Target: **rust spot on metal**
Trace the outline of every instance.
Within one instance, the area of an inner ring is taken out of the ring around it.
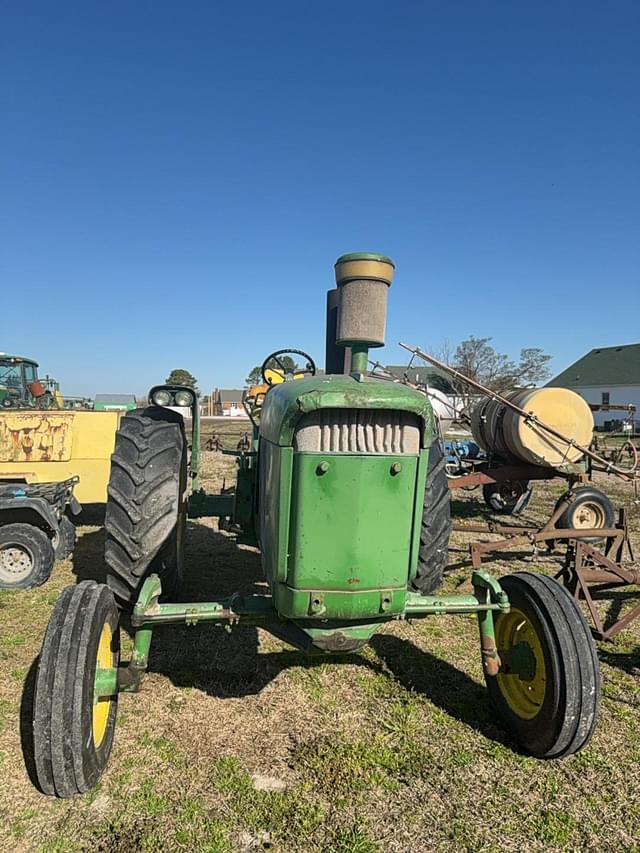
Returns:
[[[490,676],[497,676],[501,666],[501,662],[497,650],[495,642],[490,636],[483,635],[481,639],[481,650],[483,667],[486,674]]]
[[[347,584],[352,585],[360,583],[360,579],[355,577],[351,577],[347,579]]]
[[[40,411],[35,412],[4,413],[0,421],[0,462],[35,462],[64,461],[70,459],[71,453],[72,429],[73,415],[64,413],[46,414]]]

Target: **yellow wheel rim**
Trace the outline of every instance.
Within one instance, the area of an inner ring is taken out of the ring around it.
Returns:
[[[106,697],[94,700],[92,723],[92,729],[94,744],[96,748],[100,746],[106,733],[112,699]],[[109,623],[104,623],[101,633],[96,656],[96,669],[108,669],[114,666],[112,649],[112,632]]]
[[[574,511],[572,519],[573,526],[577,529],[593,529],[604,528],[606,519],[603,508],[597,502],[584,502],[577,507]]]
[[[509,707],[519,718],[529,720],[534,718],[540,711],[544,701],[546,689],[546,670],[543,650],[540,638],[533,624],[522,611],[513,608],[509,613],[500,615],[496,621],[496,641],[499,654],[512,663],[509,669],[517,669],[514,665],[518,658],[527,660],[529,664],[536,662],[533,666],[525,666],[523,671],[500,672],[497,677],[498,686]]]

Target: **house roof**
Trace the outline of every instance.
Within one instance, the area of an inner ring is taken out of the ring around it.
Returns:
[[[640,385],[640,343],[600,348],[593,349],[547,383],[547,386],[576,387],[627,385]]]
[[[135,394],[97,394],[95,397],[95,402],[110,404],[136,404]]]
[[[221,389],[218,391],[220,403],[224,403],[226,402],[231,403],[241,403],[242,401],[243,391],[236,389]]]

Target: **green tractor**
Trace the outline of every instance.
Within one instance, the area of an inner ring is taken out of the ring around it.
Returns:
[[[107,585],[86,581],[62,591],[45,635],[39,663],[34,704],[34,746],[38,782],[44,792],[66,798],[95,786],[106,766],[114,737],[119,692],[138,692],[147,666],[153,631],[162,626],[204,623],[260,626],[299,649],[318,654],[357,652],[386,622],[445,614],[477,614],[482,661],[489,694],[500,718],[519,747],[540,758],[558,758],[578,751],[589,741],[597,722],[600,690],[597,654],[588,628],[575,601],[557,582],[541,575],[520,572],[498,581],[482,570],[472,574],[472,594],[437,594],[446,562],[450,525],[449,496],[442,452],[435,435],[429,398],[408,387],[367,376],[368,348],[384,343],[387,295],[395,267],[384,255],[343,255],[336,264],[337,289],[329,297],[327,375],[318,375],[312,359],[304,354],[305,367],[292,369],[279,351],[263,364],[264,390],[247,402],[255,426],[250,450],[239,453],[236,492],[209,496],[198,485],[200,441],[197,399],[190,388],[164,385],[151,389],[148,407],[127,413],[121,421],[112,462],[106,518]],[[213,601],[179,602],[187,517],[218,516],[228,529],[241,531],[259,544],[268,594],[233,594]],[[130,611],[134,650],[129,661],[120,662],[119,626],[122,609]],[[190,442],[177,406],[192,410]]]
[[[38,363],[29,358],[0,352],[0,409],[14,409],[37,408],[41,409],[56,408],[62,408],[63,401],[59,389],[59,383],[47,376],[44,383],[38,379]]]

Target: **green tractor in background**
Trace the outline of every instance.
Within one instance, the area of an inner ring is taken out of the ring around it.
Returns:
[[[318,376],[311,357],[293,374],[277,352],[262,365],[266,390],[249,404],[254,424],[252,448],[240,454],[235,494],[208,495],[198,487],[200,440],[197,400],[189,387],[157,386],[150,391],[149,407],[127,413],[121,421],[112,462],[106,518],[108,584],[84,582],[64,590],[56,604],[43,642],[34,701],[34,739],[38,781],[44,792],[65,798],[96,785],[107,763],[114,736],[119,692],[137,692],[147,666],[153,630],[175,624],[258,625],[310,654],[355,652],[389,621],[443,614],[477,614],[484,675],[497,713],[519,747],[540,758],[558,758],[578,751],[590,740],[598,717],[600,686],[596,649],[579,607],[559,583],[540,575],[517,573],[498,581],[484,571],[472,574],[472,594],[437,594],[446,562],[450,525],[449,496],[442,452],[436,437],[429,398],[408,387],[367,376],[368,347],[384,344],[387,295],[395,267],[384,255],[343,255],[336,264],[337,289],[329,293],[327,375]],[[216,516],[259,543],[268,594],[236,594],[213,601],[177,602],[184,571],[186,517]],[[119,625],[121,608],[131,610],[130,622],[135,632],[131,660],[120,663]],[[190,442],[181,416],[170,407],[189,405],[192,411]]]
[[[36,408],[40,409],[63,408],[64,402],[60,392],[58,383],[54,380],[47,376],[44,382],[38,378],[38,363],[29,358],[0,352],[0,409],[25,409]]]

